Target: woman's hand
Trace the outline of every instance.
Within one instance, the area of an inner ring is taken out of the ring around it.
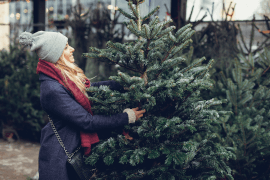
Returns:
[[[143,110],[138,111],[139,108],[138,107],[131,109],[135,112],[136,118],[136,122],[139,118],[143,117],[143,113],[147,112],[146,111],[145,109]]]

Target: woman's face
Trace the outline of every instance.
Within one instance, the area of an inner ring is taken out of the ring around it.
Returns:
[[[74,63],[74,61],[75,61],[73,56],[74,48],[73,48],[67,43],[65,48],[64,49],[63,53],[66,60],[72,63]]]

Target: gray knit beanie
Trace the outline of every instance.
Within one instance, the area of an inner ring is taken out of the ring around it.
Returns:
[[[31,51],[35,51],[40,59],[45,60],[49,62],[56,63],[62,54],[67,42],[68,42],[68,38],[60,33],[58,32],[51,32],[39,31],[33,34],[32,34],[28,32],[23,32],[19,37],[19,43],[23,45],[30,45],[31,47]]]

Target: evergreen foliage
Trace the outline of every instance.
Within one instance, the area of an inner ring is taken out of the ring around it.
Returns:
[[[68,20],[68,24],[72,29],[72,38],[69,38],[69,44],[76,49],[73,53],[76,60],[76,64],[84,71],[87,77],[91,77],[98,76],[91,81],[101,81],[105,80],[109,76],[117,74],[117,68],[110,64],[101,62],[94,59],[91,60],[91,63],[87,63],[87,59],[82,57],[81,55],[83,52],[87,52],[89,46],[93,46],[99,48],[105,48],[108,40],[115,42],[122,42],[124,37],[124,33],[121,28],[117,29],[118,20],[121,14],[121,13],[116,11],[112,19],[111,16],[111,10],[107,9],[106,3],[100,1],[96,1],[89,4],[88,7],[85,7],[81,4],[76,5],[73,7],[71,7],[71,14],[72,19]],[[87,12],[83,11],[88,8]]]
[[[225,146],[230,146],[234,148],[236,153],[236,159],[228,162],[229,167],[233,170],[234,179],[248,180],[250,179],[265,180],[270,178],[269,166],[270,160],[270,146],[269,139],[270,135],[269,131],[270,127],[269,122],[270,108],[269,103],[270,97],[269,80],[270,54],[270,50],[265,48],[262,54],[260,54],[259,58],[255,58],[251,53],[247,58],[242,54],[238,54],[237,58],[234,59],[233,68],[231,69],[227,69],[225,73],[222,70],[219,74],[219,77],[209,95],[204,96],[205,98],[214,97],[221,99],[227,98],[229,103],[225,106],[217,108],[217,110],[222,109],[228,111],[232,111],[233,115],[228,115],[219,119],[219,126],[213,127],[220,137],[220,142]]]
[[[6,126],[11,126],[20,133],[18,134],[22,137],[29,138],[33,140],[39,140],[41,128],[44,126],[43,113],[40,103],[40,85],[36,71],[36,66],[39,58],[35,55],[31,55],[25,50],[21,49],[17,46],[10,46],[10,52],[4,51],[0,51],[0,115],[1,113],[0,120],[2,128]]]
[[[192,42],[190,38],[194,33],[189,24],[180,29],[175,33],[171,32],[175,27],[164,27],[172,21],[160,22],[157,16],[147,24],[142,24],[143,19],[140,15],[139,2],[129,1],[130,13],[123,13],[129,20],[127,28],[139,38],[134,42],[122,44],[109,41],[106,49],[89,48],[90,52],[82,54],[89,58],[98,58],[99,60],[117,64],[138,75],[132,78],[128,73],[118,72],[118,76],[111,76],[110,79],[117,81],[124,87],[125,92],[112,91],[107,86],[91,87],[87,90],[90,95],[89,99],[93,102],[92,109],[95,114],[109,115],[122,112],[125,108],[139,107],[146,110],[145,116],[135,123],[120,128],[111,132],[105,130],[98,132],[101,141],[92,149],[92,153],[85,162],[95,166],[97,170],[93,179],[192,179],[215,179],[219,177],[226,177],[232,180],[231,170],[223,161],[234,157],[231,148],[216,143],[216,134],[209,129],[210,125],[216,122],[222,115],[228,115],[230,111],[216,111],[210,107],[226,103],[226,99],[218,100],[213,98],[209,100],[202,100],[200,91],[209,89],[213,85],[210,79],[209,71],[214,61],[212,60],[205,66],[200,65],[205,58],[196,59],[184,68],[180,68],[179,64],[187,61],[182,52]],[[130,142],[122,134],[123,128],[134,138]],[[199,133],[201,140],[195,140]],[[121,8],[119,12],[124,12]]]

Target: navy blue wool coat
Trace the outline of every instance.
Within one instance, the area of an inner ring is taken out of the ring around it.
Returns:
[[[71,93],[62,85],[56,80],[40,72],[39,79],[41,81],[40,90],[40,100],[42,108],[51,118],[68,152],[70,153],[74,152],[76,148],[80,146],[81,142],[80,137],[80,131],[104,133],[110,129],[118,128],[128,124],[128,113],[123,113],[110,116],[98,115],[93,116],[87,111],[76,101]],[[67,157],[63,149],[60,145],[49,122],[41,131],[41,137],[40,141],[41,145],[39,155],[39,180],[69,180],[66,168]],[[114,81],[103,81],[96,83],[91,83],[91,86],[107,85],[113,90],[121,90],[121,85]]]

